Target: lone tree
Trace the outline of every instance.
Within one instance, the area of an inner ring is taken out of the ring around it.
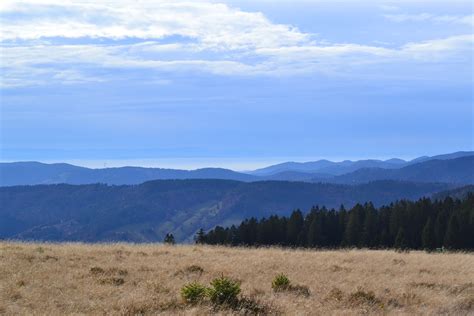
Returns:
[[[194,238],[196,244],[204,244],[205,242],[205,233],[203,229],[201,228],[196,234]]]
[[[167,233],[164,239],[164,243],[166,244],[173,245],[175,244],[175,239],[172,233]]]

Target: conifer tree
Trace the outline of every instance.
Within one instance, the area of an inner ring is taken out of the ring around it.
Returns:
[[[345,245],[348,246],[357,246],[359,242],[359,232],[361,228],[361,226],[358,213],[354,208],[353,210],[349,212],[347,225],[345,231]]]
[[[197,244],[201,244],[205,243],[205,233],[203,229],[201,228],[196,234],[195,238],[194,239],[195,243]]]
[[[431,218],[429,218],[424,227],[422,233],[422,247],[428,250],[432,250],[437,247],[435,247],[435,241],[434,226]]]
[[[406,244],[405,229],[404,231],[403,227],[400,227],[396,237],[394,246],[396,249],[400,249],[402,250],[406,249],[407,242]]]
[[[303,228],[304,221],[302,213],[300,210],[295,210],[291,215],[288,221],[287,226],[287,230],[286,234],[287,240],[286,240],[289,245],[293,246],[297,246],[299,240],[300,234]]]
[[[453,214],[450,218],[446,232],[444,243],[444,246],[449,249],[455,249],[459,247],[460,238],[459,237],[459,224],[456,216]]]
[[[313,216],[313,217],[309,226],[307,240],[309,248],[310,247],[314,247],[319,246],[321,245],[322,237],[322,231],[321,222],[319,221],[317,216]]]
[[[167,233],[164,239],[164,243],[166,244],[170,244],[171,245],[175,244],[175,239],[173,234],[171,233]]]

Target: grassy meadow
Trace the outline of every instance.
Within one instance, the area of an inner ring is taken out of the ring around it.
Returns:
[[[319,251],[272,248],[252,249],[186,245],[170,246],[158,244],[94,244],[66,243],[60,244],[0,242],[0,315],[27,314],[44,315],[87,314],[142,315],[165,314],[197,315],[208,314],[270,314],[293,315],[358,314],[435,314],[474,315],[474,255],[466,253],[432,253],[418,252],[400,253],[393,251],[351,250]],[[181,296],[181,288],[190,282],[197,281],[205,285],[222,274],[240,282],[241,288],[240,298],[247,303],[234,307],[216,306],[206,301],[194,305],[186,304]],[[297,290],[273,292],[272,281],[278,273],[286,274]]]

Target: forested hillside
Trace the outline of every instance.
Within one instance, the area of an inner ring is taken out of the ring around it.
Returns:
[[[391,181],[381,181],[356,186],[294,182],[269,181],[248,183],[224,180],[159,180],[137,185],[110,186],[101,184],[89,185],[45,185],[4,187],[0,188],[0,238],[61,241],[65,240],[86,241],[132,241],[137,242],[162,241],[166,233],[172,232],[179,241],[191,239],[199,228],[210,229],[218,225],[236,224],[249,217],[267,217],[273,214],[288,215],[296,208],[309,209],[315,205],[323,205],[337,208],[342,204],[349,208],[358,203],[372,201],[376,207],[401,199],[415,199],[448,189],[451,186],[444,184],[420,184]]]
[[[239,225],[225,228],[218,227],[206,233],[201,229],[196,236],[196,243],[251,246],[276,245],[299,247],[318,247],[329,248],[352,247],[414,249],[427,249],[431,250],[438,248],[474,250],[474,194],[470,193],[461,200],[448,197],[443,200],[433,200],[426,198],[421,199],[415,202],[405,201],[399,201],[383,207],[377,208],[371,203],[359,204],[348,210],[342,207],[337,211],[333,209],[314,207],[305,215],[299,210],[295,210],[289,217],[273,215],[267,218],[258,219],[254,218],[246,219]]]

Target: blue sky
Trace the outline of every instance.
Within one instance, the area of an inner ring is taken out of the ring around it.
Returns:
[[[107,1],[7,1],[0,2],[1,80],[1,160],[65,161],[94,167],[132,165],[186,168],[213,166],[248,169],[286,160],[308,161],[317,159],[406,158],[473,149],[473,9],[470,1],[205,1],[145,1],[129,0]]]

